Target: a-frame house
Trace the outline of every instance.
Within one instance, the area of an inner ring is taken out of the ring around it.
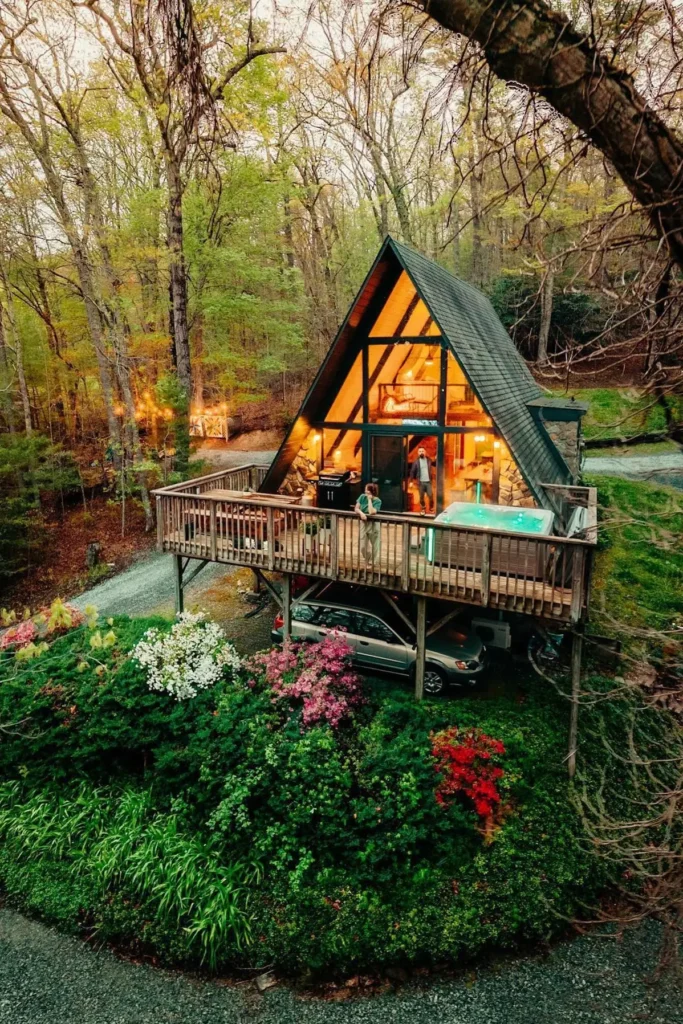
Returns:
[[[571,485],[577,474],[580,417],[585,408],[575,402],[545,398],[488,300],[482,293],[409,247],[387,237],[314,380],[261,488],[264,492],[301,493],[323,470],[351,470],[357,489],[370,479],[378,483],[384,511],[417,512],[417,490],[408,470],[421,446],[435,463],[436,512],[458,500],[557,509],[555,493],[544,485]]]
[[[406,246],[387,238],[325,359],[280,450],[267,472],[251,464],[156,490],[158,548],[174,555],[177,610],[183,610],[183,588],[209,561],[250,568],[281,605],[284,635],[291,634],[293,580],[306,578],[308,593],[331,582],[361,584],[379,593],[412,595],[415,609],[415,693],[421,698],[426,664],[427,604],[431,599],[452,602],[443,623],[469,604],[501,616],[511,613],[574,631],[569,768],[573,772],[576,746],[582,624],[588,609],[591,567],[597,535],[596,491],[578,485],[580,416],[585,409],[574,401],[543,396],[489,302],[480,292]],[[376,539],[370,550],[362,542],[362,521],[352,507],[362,485],[376,481],[383,505],[372,526]],[[322,502],[320,480],[342,480],[335,503]],[[422,469],[428,460],[433,503],[428,516],[417,500],[426,498]],[[414,464],[418,448],[430,457]],[[278,573],[278,586],[267,576]]]

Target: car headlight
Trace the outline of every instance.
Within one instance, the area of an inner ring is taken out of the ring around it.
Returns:
[[[468,667],[468,665],[465,661],[456,660],[455,662],[456,668],[462,671],[466,671]]]

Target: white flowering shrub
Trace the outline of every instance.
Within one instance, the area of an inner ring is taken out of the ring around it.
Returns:
[[[213,686],[221,677],[226,667],[235,672],[240,668],[240,660],[234,648],[227,639],[223,630],[216,622],[206,620],[204,613],[183,613],[167,634],[155,628],[148,630],[132,652],[132,656],[142,668],[147,670],[147,682],[150,689],[165,692],[179,700],[185,700],[195,696],[199,690]]]

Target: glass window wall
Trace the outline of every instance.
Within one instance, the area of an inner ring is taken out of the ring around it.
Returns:
[[[436,420],[438,416],[440,372],[440,345],[408,344],[370,345],[369,352],[369,421],[375,423],[398,424],[423,420]]]

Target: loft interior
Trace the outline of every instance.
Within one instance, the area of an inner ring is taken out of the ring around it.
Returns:
[[[327,355],[262,486],[262,490],[292,494],[309,491],[321,472],[351,472],[350,502],[368,480],[378,483],[384,511],[418,512],[418,484],[409,471],[421,447],[433,462],[433,511],[439,511],[457,501],[552,508],[552,492],[545,492],[544,484],[571,484],[579,473],[580,418],[586,408],[570,400],[544,397],[485,295],[406,246],[387,238]]]

